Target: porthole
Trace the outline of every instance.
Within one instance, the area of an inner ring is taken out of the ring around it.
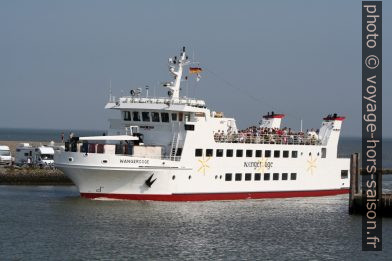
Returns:
[[[72,162],[74,160],[72,159],[74,158],[70,157],[68,158],[69,162]]]
[[[311,152],[309,152],[309,156],[311,156]]]
[[[219,178],[217,177],[219,176],[215,175],[215,179]]]
[[[188,179],[190,180],[191,179],[191,175],[189,175]]]
[[[172,180],[175,180],[175,175],[173,175],[172,178]]]
[[[219,178],[222,179],[222,175],[221,174]]]
[[[102,160],[102,163],[105,164],[109,161],[106,160]]]
[[[321,154],[318,152],[317,155],[318,156]]]

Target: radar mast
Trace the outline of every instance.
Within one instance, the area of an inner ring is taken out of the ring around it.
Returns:
[[[189,64],[188,56],[187,56],[185,51],[185,47],[183,47],[182,52],[181,52],[179,57],[176,56],[172,58],[169,58],[168,62],[169,66],[169,72],[174,76],[174,80],[173,81],[164,83],[163,86],[169,89],[168,94],[171,99],[177,99],[179,98],[180,86],[183,72],[183,68],[184,66]]]

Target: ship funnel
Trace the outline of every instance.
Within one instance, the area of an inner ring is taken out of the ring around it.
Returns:
[[[262,120],[260,126],[262,128],[280,128],[281,124],[281,120],[286,116],[283,114],[275,114],[273,111],[270,115],[269,111],[266,116],[265,114],[262,118]]]

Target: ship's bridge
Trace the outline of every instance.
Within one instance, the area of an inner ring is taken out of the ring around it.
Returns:
[[[125,96],[111,101],[104,108],[118,110],[121,112],[121,118],[109,119],[111,129],[116,131],[111,133],[119,134],[118,130],[123,130],[131,125],[136,125],[141,126],[141,129],[146,129],[157,128],[161,131],[167,127],[167,123],[194,122],[198,121],[199,118],[213,117],[209,109],[205,107],[205,102],[202,100],[183,97],[181,98],[153,98],[129,97]]]

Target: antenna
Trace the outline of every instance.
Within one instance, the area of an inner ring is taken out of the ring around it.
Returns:
[[[175,99],[179,98],[181,88],[180,87],[183,74],[183,67],[189,64],[189,61],[187,56],[186,55],[185,51],[185,47],[182,47],[182,51],[179,56],[174,56],[174,58],[169,59],[169,72],[173,75],[174,79],[173,81],[165,82],[163,86],[169,89],[168,94],[171,99]]]
[[[109,89],[109,102],[113,101],[112,100],[112,90],[111,81],[110,79],[110,83],[109,86],[110,84]]]
[[[303,122],[301,118],[300,123],[300,131],[303,132]]]
[[[149,95],[148,91],[149,93],[149,86],[147,85],[145,86],[146,90],[146,98],[148,98],[148,93]]]

